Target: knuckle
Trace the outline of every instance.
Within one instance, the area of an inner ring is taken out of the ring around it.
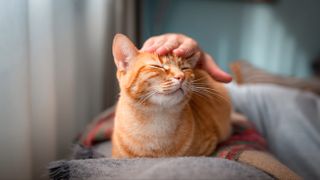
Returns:
[[[193,39],[189,38],[187,38],[186,41],[187,42],[191,45],[194,45],[195,41]]]
[[[179,45],[179,41],[178,43],[177,39],[172,39],[168,40],[167,44],[171,44],[173,46],[178,46]]]
[[[192,39],[192,43],[195,48],[198,48],[198,42],[197,42],[193,40]]]
[[[165,47],[170,48],[171,48],[175,45],[169,42],[168,41],[165,45]]]
[[[149,44],[154,42],[155,41],[155,37],[152,37],[148,39],[145,43],[145,44]]]
[[[158,41],[163,38],[163,35],[156,35],[158,36],[154,36],[149,39],[151,39],[155,42]]]
[[[188,38],[186,35],[179,33],[181,34],[176,34],[181,38],[185,38],[183,39]]]
[[[197,48],[198,50],[198,46],[197,42],[196,42],[193,40],[192,39],[189,43],[190,49],[194,50],[194,52]]]
[[[185,47],[179,47],[179,50],[183,52],[186,52],[187,50],[187,48]]]
[[[161,37],[159,38],[155,41],[156,46],[157,45],[159,45],[164,44],[162,43],[166,40],[162,37]]]
[[[177,34],[172,34],[171,37],[171,39],[178,39],[179,37],[179,35]]]

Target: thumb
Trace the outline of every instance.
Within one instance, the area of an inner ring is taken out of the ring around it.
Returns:
[[[228,83],[232,81],[232,77],[227,73],[218,67],[214,60],[209,54],[205,53],[204,52],[204,56],[200,61],[200,67],[206,71],[216,80],[224,83]]]

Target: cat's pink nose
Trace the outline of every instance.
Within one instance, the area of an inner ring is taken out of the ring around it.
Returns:
[[[185,78],[184,74],[182,73],[178,73],[180,74],[177,74],[173,77],[176,79],[180,81],[181,82],[183,82]]]

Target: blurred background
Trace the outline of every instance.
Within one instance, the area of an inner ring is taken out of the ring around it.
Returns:
[[[292,77],[308,78],[313,76],[310,66],[320,53],[320,10],[320,1],[315,0],[150,0],[0,0],[0,7],[0,153],[0,179],[46,179],[46,165],[52,160],[68,158],[75,138],[95,116],[115,102],[118,92],[111,49],[111,45],[114,34],[120,32],[127,35],[140,47],[145,40],[151,36],[168,32],[184,33],[198,41],[201,47],[215,57],[218,64],[227,72],[229,62],[240,59],[247,60],[257,67],[272,73]]]

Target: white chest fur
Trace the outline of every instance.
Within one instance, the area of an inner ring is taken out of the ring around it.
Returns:
[[[169,113],[164,112],[162,113],[158,113],[150,117],[150,121],[146,123],[141,125],[144,130],[145,130],[144,133],[150,135],[160,137],[170,136],[175,133],[177,127],[181,122],[179,118],[177,115],[173,115]]]
[[[125,142],[128,143],[132,150],[142,150],[139,148],[143,148],[145,150],[155,150],[164,149],[167,147],[172,146],[173,143],[175,143],[173,138],[171,138],[175,135],[177,128],[181,122],[181,117],[176,113],[165,111],[152,112],[152,113],[148,112],[142,121],[133,118],[137,118],[131,115],[127,114],[126,117],[130,117],[130,123],[123,123],[122,125],[126,131],[129,136],[135,139],[143,139],[148,138],[148,140],[139,146],[129,139]]]

